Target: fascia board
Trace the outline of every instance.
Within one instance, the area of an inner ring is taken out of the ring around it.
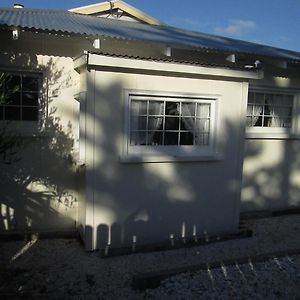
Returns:
[[[127,58],[121,58],[111,57],[88,53],[88,66],[102,67],[116,69],[121,69],[133,72],[138,71],[142,71],[157,72],[173,74],[187,74],[195,76],[202,76],[225,77],[233,78],[250,79],[263,79],[263,71],[259,70],[255,71],[243,70],[235,70],[211,67],[193,66],[173,63],[167,62],[161,62],[147,61],[135,59]]]

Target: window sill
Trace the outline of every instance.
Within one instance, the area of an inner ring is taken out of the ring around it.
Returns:
[[[38,123],[39,122],[33,121],[25,121],[27,122],[21,121],[0,121],[0,126],[1,128],[5,128],[5,131],[6,135],[11,136],[17,136],[26,138],[29,137],[39,137],[48,136],[44,129],[42,129]]]
[[[300,137],[299,135],[294,134],[289,131],[277,131],[279,132],[273,131],[264,130],[262,131],[252,131],[248,130],[250,131],[246,131],[246,139],[289,139],[299,139]]]
[[[174,162],[180,162],[205,161],[209,161],[213,162],[215,161],[219,161],[223,159],[223,156],[219,154],[213,154],[215,155],[199,156],[131,156],[133,155],[126,156],[121,156],[120,158],[120,162],[123,163],[155,163]]]

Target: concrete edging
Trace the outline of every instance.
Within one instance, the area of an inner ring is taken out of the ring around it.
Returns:
[[[248,256],[238,257],[234,259],[229,259],[221,261],[220,260],[208,263],[203,263],[196,265],[192,265],[181,267],[171,269],[148,272],[137,274],[132,277],[132,282],[131,284],[134,289],[144,290],[150,288],[156,288],[160,285],[161,281],[169,277],[180,274],[190,272],[194,272],[202,270],[207,270],[208,266],[211,269],[220,267],[225,266],[229,266],[237,264],[244,264],[250,262],[262,262],[267,260],[273,257],[282,257],[288,255],[293,255],[300,254],[300,248],[296,249],[287,249],[285,250],[266,253],[254,256]]]

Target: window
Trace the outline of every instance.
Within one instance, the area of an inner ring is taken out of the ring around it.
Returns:
[[[297,97],[297,91],[293,90],[286,90],[270,89],[268,90],[260,88],[249,90],[248,96],[247,113],[247,138],[289,138],[297,133]]]
[[[1,72],[0,75],[0,120],[9,121],[38,121],[39,109],[40,88],[41,76],[40,74],[32,74],[5,73]]]
[[[155,155],[188,156],[211,155],[215,144],[215,104],[217,99],[213,98],[193,97],[163,96],[151,96],[135,94],[128,95],[128,105],[129,109],[128,114],[129,124],[127,134],[127,154],[138,155],[144,154],[149,155]]]
[[[248,98],[247,117],[247,127],[268,127],[287,128],[291,128],[292,124],[293,99],[293,95],[287,94],[264,93],[258,92],[249,92]]]

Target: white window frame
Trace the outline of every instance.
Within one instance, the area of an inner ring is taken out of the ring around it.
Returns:
[[[217,160],[221,159],[217,152],[217,131],[219,115],[218,110],[220,99],[220,95],[194,94],[184,94],[165,92],[141,91],[131,90],[124,93],[125,103],[125,122],[123,146],[121,157],[120,156],[121,162],[156,162],[200,160],[201,161]],[[211,108],[210,115],[210,140],[209,145],[142,145],[130,145],[130,120],[131,116],[130,107],[130,103],[133,98],[149,100],[164,100],[178,102],[178,101],[185,102],[197,101],[197,103],[209,103]]]
[[[39,79],[38,114],[38,120],[0,120],[0,126],[4,126],[7,127],[7,133],[12,132],[13,135],[16,132],[22,136],[33,135],[38,135],[42,133],[45,128],[45,122],[48,111],[47,113],[48,106],[46,93],[45,86],[47,86],[45,79],[45,73],[38,70],[24,69],[16,69],[4,68],[0,70],[0,71],[9,74],[16,75],[20,75],[37,76]]]
[[[246,127],[246,138],[263,139],[285,139],[298,138],[300,137],[299,132],[299,119],[298,121],[299,101],[300,97],[299,90],[293,89],[283,89],[264,87],[249,87],[249,92],[257,93],[276,94],[288,95],[293,96],[293,104],[291,122],[291,128],[269,127],[258,126],[256,127]],[[247,102],[247,109],[248,107],[248,100]]]

